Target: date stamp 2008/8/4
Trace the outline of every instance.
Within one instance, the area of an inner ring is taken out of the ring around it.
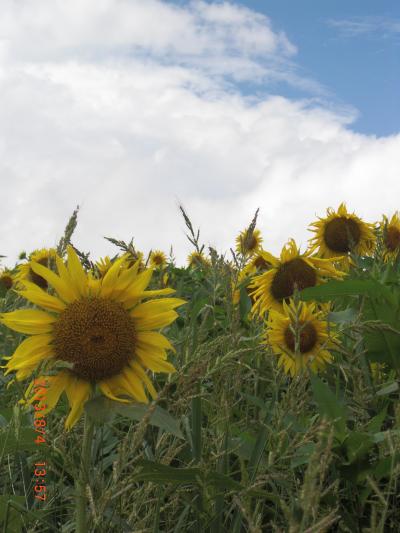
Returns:
[[[34,428],[37,435],[34,442],[38,445],[46,443],[46,428],[47,424],[45,415],[42,411],[47,407],[45,403],[46,390],[47,384],[45,380],[41,379],[42,380],[35,380],[34,385],[34,391],[36,398],[34,405]],[[42,501],[46,501],[46,482],[45,477],[47,472],[46,469],[46,462],[44,461],[34,463],[35,468],[33,473],[34,477],[34,485],[33,489],[35,493],[35,498]]]

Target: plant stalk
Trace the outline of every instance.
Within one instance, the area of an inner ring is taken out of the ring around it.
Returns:
[[[88,530],[87,525],[87,503],[86,488],[89,481],[89,474],[91,462],[91,447],[94,431],[94,424],[87,414],[85,414],[84,425],[84,432],[82,446],[81,462],[79,474],[76,481],[76,533],[87,533]]]

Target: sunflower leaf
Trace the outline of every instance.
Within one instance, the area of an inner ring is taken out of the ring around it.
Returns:
[[[156,406],[149,419],[149,424],[157,427],[165,431],[174,435],[179,438],[184,439],[179,422],[164,409],[159,406]],[[142,404],[138,403],[134,404],[120,404],[117,402],[112,402],[114,405],[114,411],[123,416],[137,421],[141,421],[149,411],[150,406],[146,404]]]
[[[347,432],[346,423],[347,413],[346,406],[341,403],[336,396],[328,386],[328,385],[315,375],[311,374],[310,376],[314,399],[317,405],[318,411],[320,415],[325,417],[334,423],[336,437],[337,437],[341,443],[346,437]]]

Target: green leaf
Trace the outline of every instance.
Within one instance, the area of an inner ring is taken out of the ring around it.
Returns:
[[[86,402],[84,409],[92,420],[96,423],[101,425],[102,424],[110,421],[115,416],[116,412],[114,405],[117,403],[103,396],[98,396]]]
[[[376,392],[376,395],[379,396],[385,396],[391,394],[395,392],[399,389],[399,385],[398,382],[394,382],[387,385]]]
[[[252,305],[251,299],[250,298],[247,292],[246,287],[242,287],[241,286],[240,291],[239,310],[241,319],[245,319],[248,315],[251,309]]]
[[[348,459],[350,463],[357,461],[364,458],[368,454],[369,450],[373,447],[374,441],[368,433],[352,431],[347,437],[344,442],[346,447]]]
[[[311,456],[314,453],[316,444],[313,442],[309,442],[297,448],[296,452],[291,461],[291,468],[293,469],[299,466],[304,464],[308,464],[309,460]]]
[[[338,438],[342,443],[346,436],[346,424],[347,414],[346,407],[337,398],[327,385],[315,375],[311,373],[311,382],[314,399],[317,405],[319,414],[333,421],[337,438]]]
[[[137,421],[141,421],[151,408],[151,404],[144,404],[140,403],[130,404],[125,404],[111,400],[103,396],[99,396],[85,403],[85,408],[90,417],[98,423],[105,423],[117,414]],[[178,421],[174,418],[164,409],[157,405],[149,418],[149,424],[172,434],[182,439],[184,438]]]
[[[335,312],[330,312],[327,317],[329,322],[338,323],[349,323],[354,321],[357,316],[357,312],[352,308],[347,308],[346,310]]]
[[[13,503],[20,506],[24,504],[25,500],[24,496],[6,495],[0,495],[0,524],[4,527],[8,508],[7,524],[5,530],[8,533],[20,533],[22,529],[22,517],[21,512],[13,507]]]
[[[378,414],[371,419],[367,425],[367,428],[370,433],[375,433],[379,432],[386,417],[387,411],[387,407],[385,406]]]
[[[217,489],[236,490],[243,490],[244,488],[241,484],[228,476],[214,471],[208,472],[200,468],[177,468],[161,464],[146,460],[139,460],[136,464],[141,467],[141,471],[133,476],[134,481],[148,481],[162,485],[166,483],[170,483],[175,485],[186,484],[205,484],[213,487]]]
[[[24,427],[20,428],[17,439],[15,432],[9,428],[4,429],[0,429],[0,455],[5,454],[10,454],[16,451],[37,451],[38,445],[34,441],[40,433],[37,432],[33,429]],[[44,444],[40,444],[40,446],[44,446]],[[45,440],[46,436],[44,436]]]
[[[316,301],[325,302],[346,296],[356,296],[365,295],[376,298],[381,298],[383,295],[386,299],[390,298],[390,302],[392,305],[392,296],[390,290],[384,285],[374,280],[350,280],[338,281],[334,280],[314,287],[306,288],[300,292],[300,298],[305,301],[318,300]]]

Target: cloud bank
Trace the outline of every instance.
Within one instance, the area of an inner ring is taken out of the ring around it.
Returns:
[[[276,253],[290,236],[306,245],[306,226],[329,205],[336,207],[342,200],[370,221],[398,208],[398,170],[400,166],[400,135],[380,138],[358,134],[350,129],[355,113],[322,104],[319,82],[303,77],[296,63],[296,45],[266,17],[237,4],[196,1],[181,6],[156,0],[73,0],[69,1],[27,0],[22,3],[3,0],[0,32],[0,174],[3,193],[0,253],[9,257],[5,262],[12,265],[20,251],[56,244],[76,203],[82,207],[73,243],[85,251],[91,250],[93,258],[116,250],[102,236],[128,240],[133,236],[139,249],[161,248],[168,251],[171,244],[180,263],[191,248],[184,235],[185,229],[177,207],[182,201],[205,241],[223,251],[233,245],[235,235],[249,223],[256,208],[260,207],[259,225],[267,247]],[[292,101],[273,93],[278,81],[308,90],[307,98]]]

